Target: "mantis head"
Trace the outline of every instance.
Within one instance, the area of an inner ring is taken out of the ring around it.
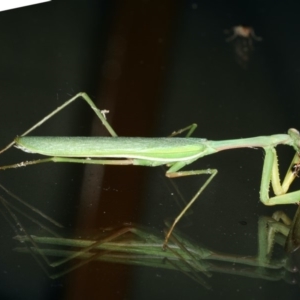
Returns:
[[[288,133],[291,138],[293,141],[293,146],[295,150],[299,155],[300,153],[300,136],[299,131],[293,128],[292,128],[288,130]]]

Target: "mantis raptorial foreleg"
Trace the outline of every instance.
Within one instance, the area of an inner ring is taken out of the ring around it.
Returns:
[[[264,161],[262,176],[260,191],[260,198],[262,202],[266,205],[289,204],[300,202],[300,191],[293,192],[287,193],[288,190],[291,184],[297,176],[300,169],[296,167],[300,164],[300,157],[297,151],[294,157],[283,181],[281,185],[280,181],[278,163],[278,159],[276,149],[272,147],[273,148],[264,148],[266,155]],[[276,196],[269,198],[269,188],[271,182],[273,190]]]

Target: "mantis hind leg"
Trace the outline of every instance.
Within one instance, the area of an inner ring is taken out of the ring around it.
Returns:
[[[87,94],[83,92],[81,92],[76,95],[57,108],[47,115],[26,131],[19,136],[26,136],[44,123],[56,114],[72,103],[76,100],[81,98],[87,102],[91,108],[96,114],[102,123],[111,135],[113,137],[117,137],[116,133],[111,126],[107,121],[105,115],[108,112],[104,110],[102,111],[97,108],[95,104]],[[11,143],[1,150],[0,149],[0,154],[4,152],[10,148],[15,144],[15,141],[12,141]]]

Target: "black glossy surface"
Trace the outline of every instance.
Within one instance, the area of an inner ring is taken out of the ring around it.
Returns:
[[[118,1],[70,1],[63,0],[1,12],[0,85],[0,144],[4,146],[49,112],[78,92],[85,91],[95,100],[100,108],[111,110],[107,117],[118,134],[124,136],[165,136],[192,123],[199,124],[194,136],[215,140],[228,139],[285,133],[292,127],[299,128],[299,89],[300,51],[298,5],[279,4],[269,1],[225,5],[223,1],[151,1],[128,1],[128,5]],[[101,228],[119,226],[125,222],[134,222],[162,232],[165,220],[179,214],[179,209],[166,185],[164,174],[160,168],[152,169],[137,167],[90,167],[68,164],[46,164],[0,172],[1,184],[28,202],[46,212],[65,226],[64,232],[70,236],[90,236]],[[215,274],[208,280],[214,290],[208,291],[179,272],[121,265],[93,263],[57,280],[49,280],[31,257],[11,251],[18,243],[11,239],[15,234],[5,220],[1,218],[0,299],[80,299],[83,295],[90,299],[147,299],[162,298],[183,299],[298,299],[299,287],[282,281],[271,281],[225,274]],[[196,243],[218,251],[249,256],[257,255],[257,223],[260,215],[270,216],[278,207],[267,207],[259,202],[259,189],[264,152],[260,149],[242,149],[225,152],[203,158],[191,165],[189,169],[218,168],[219,174],[192,208],[193,213],[179,224],[179,229]],[[106,135],[98,123],[91,125],[93,114],[85,103],[78,102],[36,131],[35,135]],[[263,42],[254,42],[254,48],[245,64],[239,64],[233,43],[226,43],[224,30],[239,24],[253,26],[257,35],[263,37]],[[175,181],[184,197],[188,199],[204,180],[194,177]],[[4,165],[30,159],[26,154],[11,149],[0,157],[0,164]],[[292,148],[279,146],[280,164],[284,175],[294,154]],[[294,205],[280,207],[292,217],[296,209]],[[37,227],[30,224],[28,230],[34,233]],[[299,189],[299,180],[295,181],[293,189]]]

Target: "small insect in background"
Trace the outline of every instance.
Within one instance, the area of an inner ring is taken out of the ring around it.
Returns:
[[[224,33],[227,34],[231,34],[226,40],[226,42],[232,42],[233,49],[235,54],[235,58],[237,62],[242,68],[246,69],[248,66],[249,61],[252,54],[254,50],[254,41],[262,41],[262,38],[257,36],[255,33],[253,28],[248,26],[239,25],[233,27],[229,30],[225,30]]]

